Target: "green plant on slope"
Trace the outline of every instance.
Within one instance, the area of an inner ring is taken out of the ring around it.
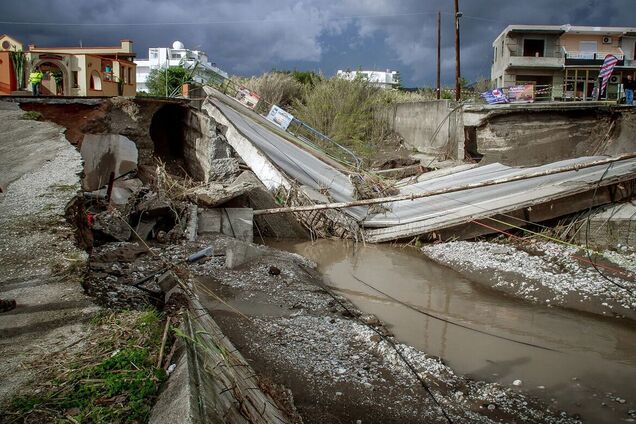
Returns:
[[[123,312],[115,313],[103,312],[90,321],[93,329],[87,349],[71,360],[62,362],[64,366],[56,370],[50,381],[40,383],[40,392],[20,395],[14,399],[10,408],[11,414],[30,422],[57,422],[66,421],[88,423],[102,423],[147,422],[160,385],[166,378],[166,372],[155,367],[162,334],[161,316],[153,310],[142,312]],[[51,358],[53,363],[60,363],[59,358]]]
[[[312,90],[308,90],[303,99],[294,101],[292,113],[299,119],[341,144],[351,148],[363,156],[370,155],[376,146],[384,140],[388,133],[388,125],[385,120],[377,119],[377,109],[391,102],[382,90],[361,79],[350,81],[337,78],[324,80],[317,83]],[[343,155],[339,151],[326,145],[325,148],[336,154]]]

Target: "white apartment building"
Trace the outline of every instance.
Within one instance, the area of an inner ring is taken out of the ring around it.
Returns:
[[[385,71],[370,71],[366,70],[348,71],[338,70],[336,76],[338,78],[349,80],[353,80],[360,76],[365,79],[371,84],[379,87],[385,89],[398,88],[400,84],[400,75],[398,71],[392,71],[388,69]]]
[[[177,66],[192,67],[198,62],[203,71],[211,72],[215,73],[224,78],[228,78],[228,74],[209,61],[207,54],[203,51],[186,49],[182,42],[176,41],[172,44],[172,48],[164,47],[150,48],[148,51],[148,58],[135,60],[137,66],[136,79],[138,92],[148,92],[146,82],[151,70]],[[196,75],[195,80],[199,82],[203,82],[203,75]]]

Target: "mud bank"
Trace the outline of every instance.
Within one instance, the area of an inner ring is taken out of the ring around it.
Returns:
[[[479,380],[494,382],[537,397],[554,408],[581,415],[583,422],[606,423],[611,424],[632,418],[636,403],[634,396],[636,385],[636,331],[630,321],[604,318],[600,316],[526,302],[466,279],[459,273],[424,257],[418,249],[384,245],[366,245],[326,240],[312,242],[274,242],[273,246],[304,255],[319,264],[318,269],[336,292],[348,298],[362,311],[374,314],[385,323],[400,341],[428,354],[440,357],[457,373]],[[522,380],[520,387],[513,384],[514,380]]]
[[[508,388],[468,379],[457,375],[438,359],[396,341],[387,327],[372,315],[365,315],[344,298],[328,294],[313,263],[298,255],[261,247],[261,256],[235,269],[224,268],[224,258],[216,258],[204,264],[191,267],[191,272],[206,288],[199,291],[202,301],[224,332],[263,378],[290,389],[293,394],[295,406],[303,421],[309,423],[330,422],[397,423],[446,422],[441,407],[454,422],[576,422],[572,418]],[[223,250],[228,240],[218,237],[213,243],[218,250]],[[436,400],[423,388],[420,378],[429,387]],[[413,373],[402,357],[406,358],[417,374]]]
[[[431,259],[443,265],[451,267],[470,280],[521,299],[550,306],[557,306],[600,315],[622,317],[636,320],[636,256],[632,253],[605,252],[602,256],[596,255],[590,260],[586,253],[573,246],[563,246],[548,242],[526,242],[517,245],[486,242],[452,242],[422,247],[422,252]]]

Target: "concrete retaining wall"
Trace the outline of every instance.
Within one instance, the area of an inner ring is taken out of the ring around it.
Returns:
[[[598,249],[619,249],[623,246],[627,246],[632,248],[636,248],[636,205],[632,203],[624,203],[612,207],[591,217],[588,230],[587,222],[585,222],[577,233],[576,238],[577,243],[584,245],[587,243],[593,248]]]
[[[538,103],[527,105],[484,106],[468,106],[464,108],[463,121],[465,126],[473,130],[476,135],[476,146],[479,153],[484,155],[482,163],[500,162],[512,166],[533,166],[570,158],[603,154],[614,155],[636,151],[636,139],[634,130],[636,126],[636,115],[632,109],[604,104],[561,103],[543,104]]]
[[[463,148],[464,136],[461,110],[455,111],[452,103],[447,100],[403,103],[390,106],[378,114],[381,118],[387,119],[391,128],[403,137],[406,146],[423,153],[434,155],[443,154],[450,158],[463,159]]]

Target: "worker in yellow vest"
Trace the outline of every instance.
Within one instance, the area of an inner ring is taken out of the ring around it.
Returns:
[[[38,68],[37,68],[31,72],[29,76],[29,81],[32,87],[33,96],[39,96],[40,92],[40,88],[41,82],[44,76],[40,69]]]

